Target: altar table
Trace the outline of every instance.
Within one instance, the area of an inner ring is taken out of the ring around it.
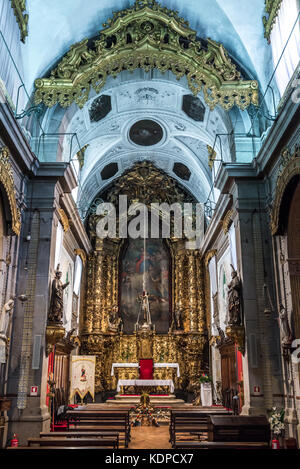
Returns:
[[[176,368],[177,376],[179,379],[180,375],[179,367],[178,363],[155,363],[154,366],[154,368]],[[111,376],[114,376],[114,368],[123,367],[133,367],[138,368],[140,364],[136,363],[127,363],[121,362],[123,363],[113,363],[112,366],[111,372]]]
[[[121,386],[136,386],[140,387],[149,386],[168,386],[170,389],[170,391],[173,395],[174,391],[174,384],[172,380],[142,380],[137,379],[135,380],[118,380],[117,387],[117,391],[120,392],[121,388]]]

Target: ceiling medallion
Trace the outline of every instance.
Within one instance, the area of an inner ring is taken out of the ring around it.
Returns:
[[[163,131],[161,127],[157,122],[150,120],[141,120],[132,125],[129,131],[130,140],[134,143],[138,145],[145,146],[151,146],[156,144],[161,141],[163,135]]]
[[[207,104],[212,109],[218,104],[227,110],[236,105],[243,110],[251,104],[258,105],[258,82],[253,80],[244,80],[222,45],[208,38],[205,43],[196,38],[196,31],[190,29],[188,22],[178,16],[177,12],[164,8],[154,0],[136,0],[133,6],[113,14],[113,18],[106,23],[98,38],[91,47],[87,38],[73,45],[48,78],[40,78],[35,81],[35,104],[42,102],[49,107],[58,103],[64,108],[76,102],[81,109],[88,99],[91,87],[99,94],[109,75],[115,77],[124,70],[133,71],[139,67],[147,71],[157,69],[163,73],[169,70],[173,72],[178,80],[186,75],[189,88],[195,96],[202,90]]]

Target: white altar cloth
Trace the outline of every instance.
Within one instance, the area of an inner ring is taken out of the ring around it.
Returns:
[[[179,363],[155,363],[154,366],[154,368],[168,368],[166,367],[172,368],[176,368],[177,373],[177,377],[180,377]],[[123,363],[113,363],[112,366],[111,372],[111,376],[114,376],[114,368],[123,367],[134,367],[138,368],[140,364],[136,363],[127,363],[121,362]]]
[[[172,380],[148,380],[142,379],[144,380],[118,380],[117,387],[117,391],[119,392],[121,388],[121,386],[169,386],[170,388],[170,392],[174,394],[174,384]]]

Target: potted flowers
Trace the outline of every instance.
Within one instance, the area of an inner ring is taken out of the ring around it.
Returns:
[[[271,412],[270,415],[269,420],[272,433],[272,438],[274,438],[278,439],[278,438],[283,436],[284,428],[285,430],[284,417],[284,410],[282,409],[280,410],[275,407],[273,407]]]

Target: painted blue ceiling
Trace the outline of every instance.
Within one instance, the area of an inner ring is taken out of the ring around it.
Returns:
[[[25,83],[28,91],[32,91],[34,80],[44,75],[68,50],[70,46],[86,37],[95,37],[102,28],[102,24],[111,16],[112,12],[126,8],[133,4],[133,0],[89,0],[88,2],[80,0],[53,0],[49,2],[38,0],[27,0],[27,10],[29,14],[29,35],[23,48]],[[199,36],[205,38],[209,37],[214,40],[222,43],[235,60],[254,78],[259,80],[262,90],[264,90],[271,74],[272,63],[270,47],[263,36],[262,17],[264,13],[264,0],[203,0],[161,0],[162,5],[179,11],[180,15],[189,21],[192,28],[196,30]]]

